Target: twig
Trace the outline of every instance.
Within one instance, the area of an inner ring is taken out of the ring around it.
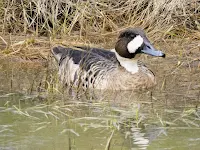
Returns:
[[[114,130],[112,130],[112,132],[108,140],[106,145],[105,150],[109,150],[110,149],[110,145],[114,132]]]
[[[6,45],[7,47],[8,44],[1,35],[0,37],[1,39]]]

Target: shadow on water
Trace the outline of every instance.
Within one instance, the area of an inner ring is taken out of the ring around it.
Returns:
[[[135,93],[131,91],[120,91],[115,92],[111,91],[96,91],[88,96],[84,94],[77,97],[72,94],[70,95],[66,92],[61,92],[56,74],[55,66],[49,65],[46,63],[27,61],[12,58],[0,59],[0,114],[1,118],[0,123],[0,149],[88,149],[150,149],[154,150],[159,149],[198,149],[200,145],[200,110],[199,106],[200,102],[200,68],[197,67],[189,68],[187,63],[176,63],[176,57],[171,57],[165,60],[155,59],[151,59],[148,63],[156,74],[158,85],[151,91],[144,91],[140,93]]]

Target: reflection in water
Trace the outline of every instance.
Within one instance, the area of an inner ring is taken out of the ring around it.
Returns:
[[[59,94],[58,90],[60,89],[57,79],[56,72],[53,66],[44,67],[42,63],[37,62],[21,61],[12,58],[10,61],[0,60],[0,133],[0,149],[74,149],[104,149],[110,143],[110,149],[161,149],[181,147],[180,149],[199,148],[200,122],[200,112],[199,108],[200,96],[200,87],[199,68],[191,68],[191,71],[183,64],[180,66],[174,66],[174,58],[168,58],[166,62],[160,63],[158,59],[152,60],[151,65],[156,73],[158,85],[151,91],[143,91],[140,93],[135,93],[131,91],[95,91],[85,94],[79,93],[78,97],[76,93],[63,91]]]

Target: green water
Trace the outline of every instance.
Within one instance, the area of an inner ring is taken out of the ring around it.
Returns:
[[[1,149],[81,149],[105,149],[110,137],[112,137],[110,143],[110,149],[178,149],[182,150],[187,149],[198,149],[200,145],[200,138],[199,117],[194,115],[200,113],[191,108],[193,113],[189,114],[183,112],[180,108],[173,113],[167,109],[163,110],[157,110],[149,108],[143,111],[146,107],[141,105],[141,116],[146,117],[138,127],[133,119],[136,115],[136,113],[133,109],[137,109],[132,102],[132,107],[121,108],[118,106],[105,106],[110,104],[108,103],[78,103],[70,102],[63,104],[62,100],[50,103],[39,100],[34,96],[27,98],[27,96],[16,93],[10,94],[1,93],[0,99],[1,103],[0,114],[0,141]],[[181,117],[178,120],[173,122],[174,124],[166,123],[178,118]],[[186,123],[183,121],[187,119]]]
[[[24,68],[22,63],[9,63],[1,59],[0,74],[0,149],[5,150],[49,149],[90,150],[100,150],[105,149],[118,150],[135,150],[139,149],[160,150],[164,149],[177,150],[198,150],[200,146],[200,91],[199,87],[200,81],[199,76],[200,72],[198,69],[189,71],[183,67],[174,71],[174,66],[168,62],[158,63],[156,61],[150,63],[154,69],[162,68],[161,73],[157,73],[158,85],[150,92],[134,93],[130,91],[118,92],[107,91],[102,93],[97,92],[93,98],[89,97],[81,96],[77,98],[73,95],[63,94],[54,89],[59,88],[56,79],[53,67],[47,68],[41,66],[32,68],[33,66]],[[56,86],[51,83],[56,82]],[[162,64],[168,64],[166,67]]]
[[[90,108],[87,105],[83,106],[77,106],[72,103],[70,107],[66,105],[67,109],[58,109],[58,105],[59,106],[63,105],[57,102],[49,104],[45,103],[37,102],[37,98],[32,99],[32,98],[27,99],[26,96],[21,95],[17,94],[7,95],[4,94],[0,99],[1,103],[0,114],[1,119],[0,122],[0,141],[1,149],[104,149],[111,134],[113,131],[112,143],[111,148],[116,149],[130,149],[129,140],[124,138],[123,132],[117,131],[113,126],[113,130],[109,124],[109,120],[116,119],[111,117],[102,116],[95,112],[96,108]]]

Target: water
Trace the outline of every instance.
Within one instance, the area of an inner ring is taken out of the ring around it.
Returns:
[[[198,150],[200,146],[200,110],[199,106],[200,102],[200,79],[199,77],[200,71],[199,67],[189,68],[185,62],[179,64],[175,61],[178,59],[172,57],[164,60],[158,59],[151,59],[148,63],[154,71],[157,77],[158,85],[151,91],[147,91],[140,93],[134,93],[130,91],[118,92],[107,91],[102,93],[96,92],[93,97],[83,95],[78,98],[67,94],[61,94],[55,89],[59,89],[54,66],[49,66],[45,63],[26,61],[10,58],[9,61],[6,59],[0,59],[0,142],[0,149],[18,149],[22,150],[29,149],[79,149],[84,150],[93,149],[97,150],[108,149],[120,150],[133,149],[147,149],[158,150],[162,149],[179,150],[189,149],[194,150]]]

